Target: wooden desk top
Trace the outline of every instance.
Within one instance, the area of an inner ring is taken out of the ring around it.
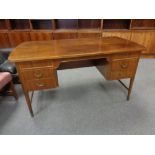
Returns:
[[[119,53],[126,52],[131,52],[142,51],[146,49],[142,46],[136,43],[123,39],[116,37],[106,37],[104,38],[92,38],[72,39],[61,40],[41,41],[35,41],[25,42],[16,47],[13,51],[9,57],[9,60],[12,62],[32,61],[37,60],[54,59],[73,58],[83,57],[94,56],[105,56],[109,54]]]

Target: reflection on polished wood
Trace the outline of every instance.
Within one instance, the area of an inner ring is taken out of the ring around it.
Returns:
[[[53,59],[74,58],[92,56],[102,55],[105,56],[110,54],[119,53],[129,52],[131,53],[136,51],[140,51],[144,49],[144,47],[137,44],[133,42],[116,37],[107,37],[103,38],[94,38],[74,39],[59,40],[47,41],[37,41],[25,42],[16,47],[13,53],[11,54],[10,59],[11,60],[15,62],[40,60],[46,60],[47,58],[52,59]]]
[[[91,38],[75,39],[43,41],[37,41],[25,42],[16,47],[9,57],[10,62],[15,62],[20,78],[22,86],[31,115],[33,116],[32,104],[29,95],[29,91],[49,89],[58,87],[58,81],[57,70],[60,69],[72,68],[92,66],[96,66],[102,75],[108,80],[118,80],[128,78],[130,78],[130,82],[127,99],[129,99],[136,72],[137,67],[141,53],[145,48],[139,44],[117,37],[107,37],[103,38]]]

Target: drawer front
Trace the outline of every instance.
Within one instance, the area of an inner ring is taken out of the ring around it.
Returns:
[[[128,58],[130,59],[115,60],[111,62],[111,67],[110,71],[111,70],[109,75],[110,75],[109,79],[115,80],[123,78],[129,78],[135,75],[135,74],[137,67],[139,59],[137,58]]]
[[[19,67],[23,69],[29,68],[40,67],[44,67],[42,66],[47,67],[52,67],[53,65],[53,61],[45,60],[43,61],[30,61],[22,63],[19,64]]]
[[[21,82],[25,90],[29,91],[34,90],[40,90],[53,88],[58,87],[58,80],[57,71],[55,67],[54,69],[53,62],[51,61],[46,60],[44,61],[26,62],[22,63],[18,63],[16,64],[19,74]]]
[[[137,53],[133,52],[135,53],[126,53],[114,54],[112,55],[112,59],[121,59],[124,58],[122,59],[127,58],[131,58],[138,57],[136,58],[140,57],[140,52],[135,52]]]
[[[133,77],[134,73],[130,72],[125,72],[117,71],[115,72],[111,72],[109,77],[108,80],[117,80],[125,78],[129,78]]]
[[[138,59],[136,58],[130,58],[132,59],[128,58],[130,59],[124,59],[116,60],[112,61],[111,66],[111,70],[114,71],[129,71],[134,70],[135,66],[137,66]]]
[[[54,72],[53,68],[49,67],[38,67],[36,68],[31,68],[23,69],[22,71],[22,75],[24,79],[25,80],[29,80],[27,79],[31,80],[45,78],[51,78],[55,76],[55,72]]]
[[[36,90],[41,90],[45,89],[56,88],[58,85],[58,81],[52,78],[46,78],[48,79],[43,79],[33,80],[26,82],[27,88],[29,90],[33,90],[31,91]]]

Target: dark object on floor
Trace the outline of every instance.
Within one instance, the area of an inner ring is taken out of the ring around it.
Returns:
[[[14,85],[12,81],[12,75],[8,72],[0,72],[0,94],[4,95],[4,92],[7,93],[5,92],[7,91],[3,91],[3,88],[7,85],[9,85],[9,90],[7,92],[8,92],[7,95],[11,95],[14,96],[16,100],[18,100],[18,96],[15,89]]]
[[[8,59],[9,54],[12,52],[13,48],[0,48],[0,53],[2,53],[2,54],[4,58],[4,59]]]
[[[19,80],[17,72],[15,65],[15,64],[8,62],[7,57],[5,54],[5,58],[4,56],[4,51],[0,51],[0,72],[8,72],[12,74],[13,79],[13,83],[18,84],[20,83]],[[8,51],[7,54],[9,54]],[[5,53],[6,54],[6,51]]]

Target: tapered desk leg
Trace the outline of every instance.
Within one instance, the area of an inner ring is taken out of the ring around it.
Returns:
[[[134,83],[135,76],[131,78],[130,81],[128,91],[127,100],[131,99],[130,98],[131,91],[133,86],[133,81]]]
[[[32,117],[34,117],[33,111],[32,108],[32,104],[29,96],[29,92],[25,90],[24,89],[24,94],[26,99],[27,105],[29,109],[29,111]]]
[[[13,82],[11,82],[11,90],[16,100],[18,100],[18,96],[14,86]]]

